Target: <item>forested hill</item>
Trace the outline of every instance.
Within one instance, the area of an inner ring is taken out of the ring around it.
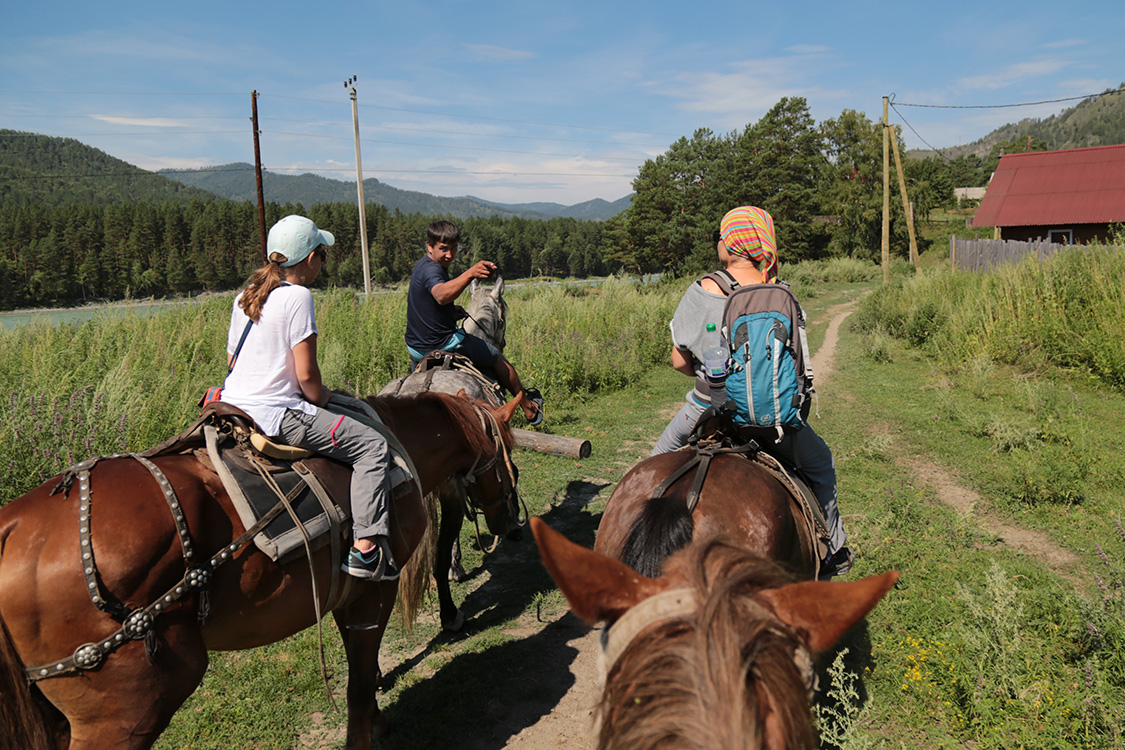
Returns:
[[[512,205],[492,202],[470,196],[458,197],[442,197],[420,192],[399,189],[372,178],[364,179],[364,199],[407,214],[448,215],[460,218],[496,216],[503,218],[547,219],[554,217],[601,220],[608,219],[629,205],[629,197],[611,203],[600,199],[570,206],[554,203],[536,203]],[[313,174],[283,175],[264,170],[263,175],[263,192],[267,201],[305,204],[348,202],[356,200],[356,182],[330,179]],[[245,163],[234,163],[200,170],[168,171],[160,173],[172,179],[230,199],[256,201],[256,184],[253,165]]]
[[[75,140],[0,129],[0,205],[28,205],[49,206],[72,205],[105,205],[134,202],[160,203],[166,201],[186,203],[194,199],[214,200],[216,196],[204,190],[184,185],[160,175],[146,171]]]
[[[1030,118],[998,128],[979,140],[960,146],[940,149],[948,159],[971,154],[983,158],[988,157],[995,145],[1032,139],[1034,150],[1055,150],[1125,143],[1125,83],[1115,89],[1109,89],[1099,96],[1083,100],[1077,105],[1045,119]],[[921,158],[933,153],[927,151],[912,151],[910,155]]]

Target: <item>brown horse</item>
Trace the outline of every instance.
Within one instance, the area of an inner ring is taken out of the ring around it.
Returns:
[[[625,475],[609,499],[598,529],[595,550],[624,562],[645,575],[657,576],[666,557],[689,544],[695,535],[708,537],[720,534],[730,537],[736,545],[763,558],[784,564],[800,577],[809,578],[815,576],[819,557],[811,530],[786,486],[761,464],[736,453],[717,453],[710,461],[694,508],[689,508],[688,497],[700,466],[688,471],[661,493],[656,490],[696,456],[691,449],[656,455],[639,463]]]
[[[248,649],[280,640],[314,624],[340,560],[331,559],[330,545],[313,552],[312,561],[273,562],[253,544],[234,545],[245,529],[218,477],[190,454],[152,458],[174,491],[196,551],[215,564],[205,596],[190,590],[178,599],[169,594],[190,581],[185,575],[185,545],[164,493],[146,466],[133,457],[107,457],[91,467],[82,510],[77,488],[53,495],[54,479],[0,509],[0,734],[10,747],[84,750],[151,747],[179,707],[198,686],[208,665],[208,651]],[[443,393],[413,397],[368,399],[417,466],[422,492],[429,492],[453,474],[474,472],[477,491],[500,534],[512,521],[513,472],[484,467],[509,465],[512,437],[507,422],[518,405],[515,401],[496,411]],[[348,659],[347,747],[368,749],[388,722],[377,706],[378,649],[397,594],[397,582],[367,582],[343,576],[352,588],[333,611]],[[132,611],[160,604],[147,637],[122,642],[98,662],[29,684],[27,669],[67,661],[82,662],[90,653],[81,646],[120,635],[122,623],[94,606],[90,591],[108,592]],[[414,490],[391,501],[392,554],[401,565],[409,558],[428,524],[420,495]],[[82,564],[84,544],[91,543],[99,580],[90,586]],[[78,519],[88,517],[89,537],[80,536]],[[319,607],[313,601],[313,590],[320,592]]]
[[[816,681],[811,659],[830,647],[874,606],[898,579],[897,571],[848,583],[795,581],[789,571],[746,550],[726,537],[697,538],[691,545],[667,558],[660,578],[644,577],[618,560],[571,543],[537,517],[530,520],[544,563],[578,616],[590,623],[607,622],[601,641],[604,689],[598,708],[598,747],[619,750],[679,749],[782,750],[815,748],[809,703]]]

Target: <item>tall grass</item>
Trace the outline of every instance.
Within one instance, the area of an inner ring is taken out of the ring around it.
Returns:
[[[947,365],[960,367],[981,358],[1034,371],[1048,366],[1086,371],[1118,390],[1125,389],[1125,252],[1111,247],[1096,246],[1070,250],[1040,262],[1030,256],[1017,265],[1005,266],[988,274],[934,270],[881,289],[866,300],[853,320],[853,329],[867,332],[880,331],[930,350]]]
[[[220,384],[226,372],[226,342],[232,294],[177,306],[153,315],[107,314],[81,324],[37,325],[0,330],[0,504],[17,497],[67,466],[86,457],[147,448],[185,428],[197,415],[196,401],[206,388]],[[577,399],[601,389],[627,387],[647,372],[668,362],[668,322],[683,289],[674,284],[644,286],[612,278],[598,287],[533,285],[511,290],[507,355],[517,366],[526,385],[540,387],[548,401]],[[325,383],[360,395],[375,394],[388,382],[409,371],[409,359],[404,344],[405,291],[365,298],[350,291],[317,292],[318,352]]]

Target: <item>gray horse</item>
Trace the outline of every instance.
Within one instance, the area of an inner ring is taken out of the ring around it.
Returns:
[[[430,558],[434,559],[433,574],[437,585],[441,623],[445,630],[459,631],[464,623],[464,614],[453,602],[448,581],[465,581],[468,577],[460,562],[459,537],[467,506],[472,510],[471,498],[466,498],[456,479],[450,479],[427,497],[425,503],[431,519],[426,536],[403,572],[399,588],[426,587],[429,573],[425,568]],[[428,372],[417,372],[390,382],[379,395],[408,395],[428,390],[457,395],[463,390],[470,399],[482,401],[498,407],[504,404],[504,392],[496,381],[495,373],[479,373],[454,369],[435,369]],[[470,288],[471,298],[466,310],[468,317],[464,325],[464,331],[491,342],[502,352],[506,343],[507,305],[503,298],[504,282],[499,278],[493,286],[484,286],[473,280]],[[404,601],[420,601],[420,597],[401,596]],[[404,612],[410,622],[413,612]],[[439,529],[435,540],[433,531],[436,525]]]

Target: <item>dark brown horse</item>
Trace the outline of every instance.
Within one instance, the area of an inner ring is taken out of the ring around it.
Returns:
[[[789,489],[762,464],[735,453],[717,453],[711,460],[693,509],[687,502],[700,467],[689,470],[662,493],[655,492],[662,483],[695,458],[693,450],[682,450],[650,457],[635,466],[622,479],[609,500],[599,525],[595,550],[623,561],[648,576],[657,576],[666,557],[689,544],[695,536],[708,537],[720,534],[730,537],[735,544],[756,555],[786,565],[800,577],[811,578],[816,574],[818,556],[814,537]]]
[[[228,558],[214,568],[206,593],[208,611],[203,611],[202,594],[192,591],[158,609],[148,639],[128,640],[91,667],[30,683],[24,670],[89,655],[79,647],[120,634],[121,623],[93,605],[83,565],[78,487],[52,495],[57,478],[0,509],[0,731],[8,747],[83,750],[151,747],[182,703],[198,686],[208,665],[208,651],[248,649],[280,640],[314,624],[340,560],[332,559],[328,545],[313,553],[313,561],[273,562],[253,544],[232,545],[245,529],[219,479],[190,454],[152,458],[175,492],[195,549],[206,560]],[[97,563],[97,587],[135,611],[155,603],[185,580],[185,548],[165,495],[146,466],[132,456],[99,460],[88,473],[90,543]],[[493,463],[508,464],[513,439],[507,423],[517,406],[514,401],[495,411],[443,393],[406,398],[369,399],[417,466],[422,492],[428,492],[452,475]],[[333,611],[348,656],[347,747],[367,749],[388,723],[376,704],[379,646],[397,594],[397,582],[364,582],[344,576],[352,588]],[[391,501],[392,554],[401,565],[410,557],[428,522],[419,494],[416,489]],[[510,525],[514,489],[511,471],[479,471],[474,486],[500,534]],[[320,594],[319,608],[313,603],[313,579]]]
[[[812,657],[831,646],[893,586],[899,575],[894,572],[852,583],[805,581],[816,576],[819,554],[814,527],[768,459],[740,453],[740,446],[713,436],[692,449],[658,455],[642,461],[625,475],[610,498],[601,519],[593,552],[570,543],[533,518],[532,523],[545,563],[577,615],[591,623],[608,622],[606,686],[600,706],[600,746],[638,750],[649,748],[814,748],[809,702],[813,682]]]
[[[608,623],[601,640],[604,689],[598,708],[598,747],[619,750],[758,750],[814,749],[809,700],[816,681],[811,660],[830,647],[874,606],[899,578],[896,571],[848,583],[795,580],[789,571],[740,547],[727,537],[700,538],[667,559],[660,578],[645,577],[618,560],[571,543],[537,517],[530,520],[544,563],[578,616],[590,623]]]

